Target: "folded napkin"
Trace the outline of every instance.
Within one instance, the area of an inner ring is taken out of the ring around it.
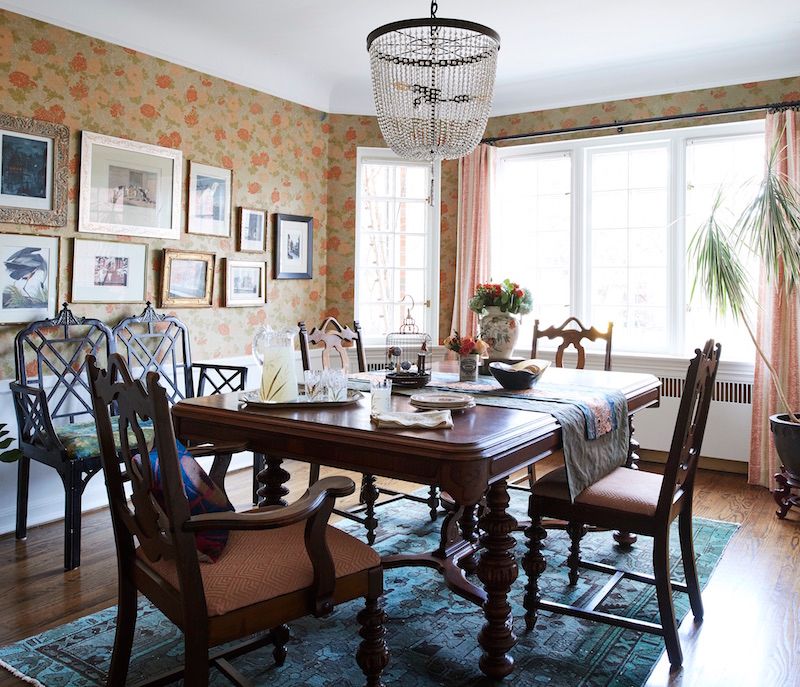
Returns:
[[[449,428],[453,427],[452,415],[450,410],[436,410],[438,411],[420,412],[380,412],[373,415],[371,419],[378,427],[391,428],[421,428],[428,429]]]

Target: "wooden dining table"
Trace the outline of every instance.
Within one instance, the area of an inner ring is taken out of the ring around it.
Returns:
[[[369,394],[353,405],[334,408],[270,408],[242,406],[238,393],[188,399],[173,406],[173,415],[176,435],[187,440],[243,442],[251,450],[267,455],[267,468],[259,475],[265,504],[282,504],[290,474],[280,464],[286,458],[437,487],[448,493],[457,506],[444,518],[440,545],[427,555],[394,555],[383,560],[386,567],[426,565],[438,569],[453,592],[482,606],[485,622],[477,638],[483,650],[479,665],[483,673],[496,680],[511,674],[514,662],[510,653],[516,642],[508,596],[519,570],[514,554],[516,521],[508,511],[508,476],[561,449],[561,429],[552,416],[545,413],[502,407],[479,405],[465,412],[453,414],[453,429],[379,429],[371,422]],[[619,390],[626,396],[630,414],[659,402],[660,383],[653,375],[551,368],[547,373],[549,383]],[[392,410],[413,411],[406,396],[392,395]],[[474,584],[466,574],[474,570],[481,585]],[[479,503],[482,507],[479,523],[475,515]]]

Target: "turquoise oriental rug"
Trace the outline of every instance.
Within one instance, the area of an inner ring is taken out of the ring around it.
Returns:
[[[481,651],[476,638],[483,621],[480,609],[450,593],[431,569],[409,568],[386,571],[387,642],[392,656],[384,677],[385,684],[406,687],[481,687],[498,684],[484,678],[477,667]],[[643,686],[663,650],[662,638],[559,615],[542,614],[532,635],[524,634],[522,601],[526,579],[522,569],[511,594],[518,643],[512,652],[516,669],[506,683],[518,687]],[[270,646],[236,659],[233,664],[257,685],[274,686],[340,687],[364,685],[363,677],[354,660],[358,625],[355,617],[363,602],[355,601],[339,607],[325,619],[308,618],[292,624],[288,659],[282,668],[273,667]],[[0,649],[0,664],[32,684],[48,687],[95,687],[104,684],[114,636],[116,611],[113,607]],[[141,597],[129,684],[182,664],[182,644],[180,631]],[[434,548],[442,518],[432,525],[425,506],[402,500],[379,509],[381,526],[377,547],[383,553],[426,551]],[[543,597],[569,603],[585,601],[609,578],[601,573],[584,570],[576,588],[568,588],[565,563],[569,541],[563,531],[551,531],[545,543],[548,568],[542,579]],[[642,537],[629,553],[616,548],[610,533],[594,533],[584,537],[583,557],[638,571],[651,572],[651,540]],[[698,573],[704,586],[738,527],[734,524],[695,518],[695,534]],[[601,607],[612,612],[657,622],[658,616],[654,587],[624,580]],[[676,528],[672,540],[673,578],[682,579]],[[681,619],[688,613],[687,595],[675,592],[676,611]],[[519,492],[513,492],[513,511],[522,515],[524,502]],[[212,686],[230,684],[216,671],[212,669]],[[350,522],[341,527],[359,535],[360,526]],[[522,537],[518,535],[517,557],[524,552]]]

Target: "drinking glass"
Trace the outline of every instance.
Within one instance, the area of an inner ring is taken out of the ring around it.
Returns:
[[[319,370],[305,370],[304,377],[306,395],[309,402],[318,402],[327,400],[327,387],[324,376],[323,371]]]
[[[383,377],[373,377],[370,381],[371,403],[371,414],[375,415],[379,413],[387,412],[391,410],[391,400],[392,380],[382,376]]]
[[[342,369],[330,369],[326,371],[325,378],[327,389],[328,401],[335,402],[347,401],[347,377],[346,372]]]

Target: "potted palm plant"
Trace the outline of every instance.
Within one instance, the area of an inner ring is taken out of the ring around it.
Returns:
[[[689,251],[696,268],[692,296],[699,287],[720,315],[732,314],[735,320],[743,324],[754,343],[758,355],[765,364],[785,412],[769,417],[777,452],[795,487],[800,485],[800,417],[797,410],[790,407],[786,392],[772,362],[757,340],[751,319],[753,297],[749,287],[749,279],[741,258],[740,247],[753,253],[761,262],[771,283],[777,287],[778,297],[788,299],[793,297],[800,282],[800,191],[777,171],[778,149],[771,150],[766,170],[753,198],[734,222],[728,225],[721,219],[722,193],[717,194],[710,216],[698,229],[689,245]],[[790,490],[783,484],[787,497]]]
[[[14,440],[11,436],[6,436],[10,433],[5,429],[6,425],[0,422],[0,462],[13,462],[19,459],[22,455],[18,448],[9,448]]]

